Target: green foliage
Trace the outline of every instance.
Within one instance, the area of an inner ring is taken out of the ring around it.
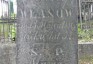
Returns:
[[[0,37],[4,37],[6,39],[9,37],[13,39],[14,38],[16,37],[16,28],[14,23],[3,23],[5,24],[1,23],[0,24]],[[16,16],[13,12],[11,15],[11,19],[14,19],[15,15]],[[0,20],[0,22],[7,22],[5,21],[4,21]]]
[[[13,20],[16,16],[16,14],[12,13],[11,12],[11,17]]]
[[[14,23],[9,26],[11,27],[10,30],[11,30],[9,34],[12,39],[16,37],[16,27]],[[11,15],[11,19],[15,19],[16,15],[17,14],[12,13]]]
[[[79,60],[79,64],[93,64],[93,56],[85,55],[85,56],[80,58]]]
[[[9,27],[11,27],[10,31],[11,30],[9,34],[11,38],[15,38],[16,36],[16,29],[15,24],[13,24]]]
[[[82,25],[78,24],[78,38],[81,40],[89,41],[89,40],[93,39],[93,29],[81,29],[80,25],[81,26]]]

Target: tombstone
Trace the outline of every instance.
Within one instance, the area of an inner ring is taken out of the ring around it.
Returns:
[[[18,6],[18,12],[17,19],[18,17],[17,24],[18,22],[17,28],[18,26],[17,37],[17,64],[77,64],[77,51],[78,53],[77,48],[78,50],[77,43],[77,25],[76,27],[77,21],[77,15],[76,17],[77,11],[77,7],[76,0],[17,0]]]

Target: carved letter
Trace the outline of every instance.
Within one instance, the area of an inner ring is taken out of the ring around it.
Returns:
[[[45,18],[45,15],[44,10],[41,10],[42,14],[42,17]]]
[[[30,18],[32,18],[32,10],[30,8]]]
[[[54,17],[54,16],[50,9],[49,8],[48,12],[50,16]]]
[[[63,56],[63,52],[62,48],[56,48],[56,55],[58,55],[62,54]]]
[[[22,11],[22,8],[21,11],[22,18],[26,18],[26,11]]]

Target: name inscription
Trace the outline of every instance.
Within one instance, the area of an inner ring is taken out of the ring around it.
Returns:
[[[21,11],[21,17],[24,18],[29,18],[27,17],[32,18],[46,18],[53,17],[51,18],[56,17],[61,18],[70,17],[72,14],[72,10],[70,9],[58,9],[60,10],[56,9],[57,10],[53,9],[46,9],[48,10],[44,9],[39,9],[41,10],[34,9],[22,10],[21,8],[20,13]]]

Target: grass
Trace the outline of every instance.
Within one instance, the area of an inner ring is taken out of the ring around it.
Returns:
[[[93,56],[85,56],[79,59],[79,64],[93,64]]]
[[[85,22],[82,23],[83,29],[81,29],[81,25],[82,24],[78,23],[78,39],[79,41],[83,41],[88,42],[86,41],[90,42],[88,41],[93,41],[93,20],[90,21],[88,22],[89,21]]]

